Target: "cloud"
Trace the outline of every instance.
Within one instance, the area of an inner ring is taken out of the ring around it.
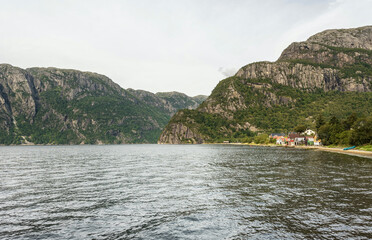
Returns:
[[[218,70],[224,77],[230,77],[234,75],[236,75],[234,74],[238,71],[237,70],[236,68],[229,68],[219,67]]]

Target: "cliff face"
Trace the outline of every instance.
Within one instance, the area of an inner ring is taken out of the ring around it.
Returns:
[[[165,135],[163,134],[160,136],[159,143],[165,143],[182,144],[186,143],[193,144],[200,144],[204,142],[203,138],[199,134],[195,134],[190,128],[186,126],[181,123],[182,124],[179,124],[171,125],[170,129],[168,129],[169,134]]]
[[[168,101],[148,92],[123,89],[108,78],[100,74],[55,68],[39,68],[21,69],[3,63],[0,67],[0,144],[36,143],[41,144],[76,144],[87,143],[91,144],[108,143],[147,143],[156,142],[163,128],[173,114],[178,109]],[[185,108],[194,107],[186,104]]]
[[[265,78],[269,79],[274,83],[285,85],[305,90],[311,90],[315,88],[320,88],[326,91],[334,90],[341,91],[348,91],[369,92],[371,89],[370,82],[372,77],[363,75],[359,78],[347,77],[343,77],[339,69],[328,67],[323,68],[319,66],[309,65],[301,63],[282,61],[284,62],[268,63],[258,63],[246,66],[238,71],[236,75],[244,79],[259,78]]]
[[[234,138],[249,136],[249,132],[261,131],[284,131],[288,130],[300,122],[305,122],[311,125],[316,114],[322,111],[326,114],[341,114],[351,111],[363,112],[368,114],[371,110],[372,72],[372,26],[353,29],[328,30],[310,37],[307,41],[293,43],[284,50],[277,62],[261,62],[249,64],[243,67],[231,78],[226,79],[220,82],[206,101],[197,108],[195,112],[179,112],[173,117],[160,138],[159,143],[179,143],[184,139],[188,139],[182,131],[178,132],[173,130],[187,127],[189,131],[198,136],[198,141],[211,142]],[[344,109],[340,109],[335,103],[335,99],[339,99],[339,105],[344,103]],[[351,103],[355,104],[354,108],[348,105]]]

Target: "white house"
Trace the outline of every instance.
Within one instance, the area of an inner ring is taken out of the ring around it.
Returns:
[[[311,130],[312,129],[308,129],[303,133],[306,135],[315,135],[315,131]]]
[[[304,144],[305,140],[305,137],[296,137],[294,141],[295,143],[295,145],[300,145]]]

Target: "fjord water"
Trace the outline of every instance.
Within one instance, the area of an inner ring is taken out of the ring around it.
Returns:
[[[165,145],[118,145],[114,146],[22,146],[0,147],[0,239],[356,239],[372,239],[372,160],[368,159],[332,153],[297,149],[220,145],[195,145],[187,146]]]

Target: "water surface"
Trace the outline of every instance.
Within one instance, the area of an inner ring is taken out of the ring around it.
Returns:
[[[372,239],[372,160],[364,158],[311,150],[240,146],[210,145],[173,146],[165,145],[118,145],[114,146],[24,146],[0,147],[0,239]]]

